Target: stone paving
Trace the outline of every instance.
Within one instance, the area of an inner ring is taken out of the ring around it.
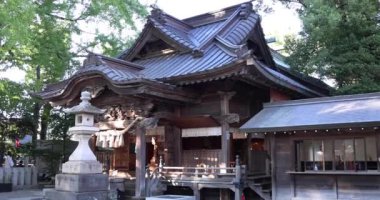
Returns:
[[[40,189],[33,189],[29,190],[18,190],[10,192],[1,192],[0,195],[0,200],[41,200],[43,196],[42,190]]]

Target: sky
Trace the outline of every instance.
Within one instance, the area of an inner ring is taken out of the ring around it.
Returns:
[[[227,7],[245,2],[248,0],[139,0],[142,4],[149,5],[156,3],[157,6],[165,12],[180,19],[186,18],[197,15],[222,9]],[[273,8],[273,12],[268,13],[258,12],[262,17],[262,26],[266,37],[275,36],[278,40],[282,40],[285,35],[297,34],[301,29],[301,23],[296,12],[289,9],[280,3],[273,3],[272,0],[264,0],[264,4],[268,5]],[[12,69],[5,72],[0,73],[0,78],[6,77],[17,82],[24,82],[25,73],[17,69]],[[93,36],[85,34],[81,37],[76,36],[73,38],[74,42],[79,43],[90,40]],[[140,24],[139,28],[143,28],[143,24]],[[86,30],[91,30],[91,28],[82,28]],[[104,32],[109,31],[109,29],[105,29]]]

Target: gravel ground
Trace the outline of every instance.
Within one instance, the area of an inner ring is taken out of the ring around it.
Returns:
[[[10,192],[1,192],[0,195],[0,200],[41,200],[43,196],[42,190],[40,189],[35,189],[31,190],[18,190]]]

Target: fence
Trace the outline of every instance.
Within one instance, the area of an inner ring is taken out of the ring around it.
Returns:
[[[15,189],[24,189],[31,188],[37,186],[37,172],[38,174],[36,167],[32,166],[33,167],[22,167],[4,168],[0,168],[0,184],[3,183],[12,183],[12,188]]]

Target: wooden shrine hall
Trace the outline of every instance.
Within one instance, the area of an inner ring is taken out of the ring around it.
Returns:
[[[153,9],[141,33],[132,46],[116,57],[111,57],[90,53],[80,69],[71,77],[56,84],[48,85],[40,93],[41,98],[57,106],[70,107],[78,103],[81,90],[86,90],[92,93],[91,103],[98,107],[107,109],[107,113],[96,120],[101,131],[94,136],[93,145],[95,153],[111,175],[128,178],[135,177],[135,197],[149,196],[160,192],[169,193],[176,191],[188,192],[200,199],[212,199],[211,194],[224,199],[234,198],[239,200],[243,193],[249,199],[270,199],[270,159],[268,151],[270,144],[261,135],[247,134],[239,131],[239,127],[262,109],[263,103],[283,100],[327,96],[331,89],[319,80],[292,72],[279,55],[268,47],[260,23],[260,16],[253,11],[251,3],[243,3],[235,6],[181,20],[174,17],[157,8]],[[158,188],[158,184],[166,186]]]

